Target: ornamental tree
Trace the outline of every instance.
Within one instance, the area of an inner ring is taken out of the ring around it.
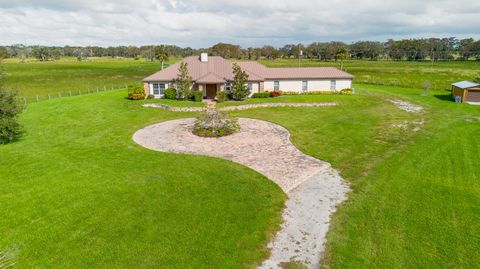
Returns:
[[[192,78],[188,70],[188,65],[186,62],[182,62],[178,70],[178,76],[176,80],[177,86],[177,93],[179,98],[185,100],[189,99],[192,95],[191,88],[193,83],[192,82]]]
[[[250,95],[250,90],[246,85],[247,81],[248,82],[249,75],[243,70],[241,68],[237,63],[234,63],[232,69],[233,67],[234,81],[232,87],[232,96],[234,100],[243,100]]]

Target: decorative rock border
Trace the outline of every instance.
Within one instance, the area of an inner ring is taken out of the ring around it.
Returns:
[[[281,107],[322,107],[335,106],[339,105],[335,102],[310,102],[306,103],[268,103],[250,104],[234,106],[228,106],[217,109],[220,111],[233,111],[250,109],[255,108]],[[161,108],[169,111],[180,112],[197,112],[206,111],[206,107],[172,107],[168,105],[162,104],[144,104],[143,107]]]
[[[336,210],[336,206],[346,199],[346,194],[349,189],[337,171],[331,167],[329,163],[314,158],[299,151],[291,142],[288,130],[276,124],[259,120],[240,118],[239,122],[241,129],[239,133],[217,138],[204,138],[196,136],[191,132],[195,120],[191,118],[168,121],[146,127],[134,133],[133,140],[137,143],[147,148],[158,151],[204,155],[228,159],[247,166],[263,174],[280,186],[289,196],[283,215],[283,222],[280,230],[268,245],[271,255],[259,268],[281,268],[279,264],[283,262],[298,261],[304,263],[309,268],[318,268],[321,253],[323,252],[331,214]]]
[[[334,102],[311,102],[307,103],[266,103],[252,104],[233,106],[229,106],[221,108],[219,109],[223,111],[228,111],[243,110],[255,108],[277,107],[322,107],[333,106],[337,106],[338,104]]]
[[[181,112],[199,112],[204,111],[207,109],[204,107],[172,107],[168,105],[162,104],[145,104],[142,106],[147,107],[156,108],[160,108],[164,109],[168,111]]]

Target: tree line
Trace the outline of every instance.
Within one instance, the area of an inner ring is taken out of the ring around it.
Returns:
[[[56,47],[52,46],[28,46],[20,44],[7,46],[0,46],[0,58],[15,57],[21,59],[34,57],[41,61],[56,60],[64,56],[75,57],[80,61],[92,57],[119,57],[139,59],[144,58],[153,61],[157,60],[163,63],[171,56],[176,57],[184,57],[198,54],[202,52],[207,52],[211,55],[217,55],[229,59],[246,59],[255,60],[259,59],[300,58],[324,60],[342,60],[348,58],[352,59],[375,60],[438,61],[465,60],[480,60],[480,41],[472,38],[459,39],[452,37],[448,38],[430,38],[394,40],[390,39],[385,42],[371,41],[360,41],[349,44],[340,41],[322,42],[315,42],[308,44],[288,44],[281,47],[276,47],[271,45],[243,48],[239,45],[224,43],[219,43],[207,48],[196,49],[189,47],[184,48],[173,45],[118,46],[112,47],[86,46],[87,47],[73,46]]]

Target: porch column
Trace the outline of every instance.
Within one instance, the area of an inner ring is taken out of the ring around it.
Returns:
[[[144,91],[146,96],[147,96],[152,93],[150,93],[150,88],[149,83],[145,82],[144,83]]]
[[[203,95],[205,98],[206,94],[206,89],[205,84],[197,84],[198,88],[198,90],[203,92]]]

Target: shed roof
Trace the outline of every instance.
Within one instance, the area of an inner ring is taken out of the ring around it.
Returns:
[[[469,81],[460,81],[462,82],[453,83],[452,85],[459,88],[464,89],[472,88],[480,86],[480,83],[473,82]]]

